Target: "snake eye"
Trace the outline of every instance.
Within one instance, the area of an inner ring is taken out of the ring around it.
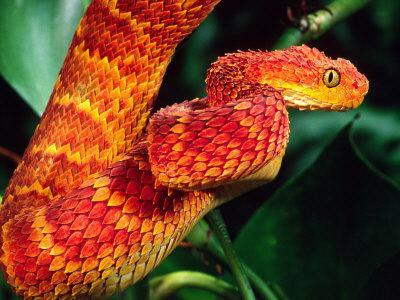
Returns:
[[[337,86],[340,82],[340,73],[335,69],[327,69],[324,73],[323,78],[323,82],[328,88],[332,88]]]

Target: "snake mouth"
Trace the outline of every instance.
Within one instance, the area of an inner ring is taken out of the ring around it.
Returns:
[[[287,107],[300,110],[326,110],[345,111],[357,107],[361,102],[349,100],[345,102],[337,103],[322,100],[311,97],[301,92],[290,89],[285,89],[282,93],[284,99]]]

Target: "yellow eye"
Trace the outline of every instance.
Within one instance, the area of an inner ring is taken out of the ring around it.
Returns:
[[[327,69],[324,73],[323,77],[323,81],[324,83],[328,88],[332,88],[337,86],[340,82],[340,74],[337,70],[333,69]]]

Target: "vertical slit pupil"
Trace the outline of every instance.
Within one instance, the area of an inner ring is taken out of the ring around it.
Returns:
[[[333,73],[334,72],[330,71],[328,77],[328,81],[330,84],[333,80]]]

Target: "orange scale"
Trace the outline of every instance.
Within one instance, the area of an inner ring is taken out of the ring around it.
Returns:
[[[27,273],[25,276],[24,280],[24,284],[27,285],[36,285],[37,283],[36,274],[32,273]]]
[[[110,256],[106,256],[108,257],[103,258],[100,262],[98,270],[100,271],[104,271],[103,270],[107,269],[115,264],[115,263],[114,259]]]
[[[157,139],[152,142],[155,144],[162,144],[160,143],[164,142],[168,144],[173,144],[177,142],[180,138],[180,136],[176,133],[169,133],[164,139],[164,141],[160,141]],[[161,138],[161,136],[156,136],[159,137]]]
[[[218,145],[225,144],[226,144],[231,140],[232,136],[228,133],[223,133],[219,134],[214,138],[212,142]]]
[[[113,167],[111,170],[110,175],[111,177],[120,176],[124,176],[126,174],[126,170],[125,166],[121,166],[117,167]]]
[[[90,212],[92,208],[92,201],[89,199],[84,199],[86,200],[81,200],[76,207],[74,211],[74,213],[79,213],[81,214]],[[95,192],[94,188],[93,190],[93,194]]]
[[[128,232],[135,231],[133,230],[138,230],[141,226],[141,222],[142,222],[140,218],[134,215],[133,215],[130,222],[128,229]]]
[[[97,189],[93,197],[92,196],[92,201],[95,202],[99,201],[103,201],[107,200],[110,196],[110,191],[108,187],[102,187],[98,189]]]
[[[198,133],[198,136],[202,138],[210,139],[215,137],[218,133],[218,130],[215,128],[207,127]]]
[[[156,221],[162,220],[163,218],[163,211],[160,207],[156,207],[153,211],[152,216],[152,218],[151,216],[153,222]],[[163,201],[163,199],[160,200]],[[161,202],[160,205],[162,204]]]
[[[249,139],[247,140],[242,144],[241,149],[242,151],[247,150],[254,149],[256,144],[256,141],[253,139]]]
[[[119,230],[120,229],[124,229],[128,227],[130,222],[131,217],[128,215],[124,214],[117,223],[115,227],[115,229]]]
[[[35,228],[44,227],[46,223],[46,220],[45,216],[40,216],[36,218],[35,218],[34,222],[31,224],[31,228]]]
[[[208,177],[217,177],[222,174],[222,169],[218,167],[213,167],[211,168],[210,168],[206,171],[205,176]]]
[[[80,244],[83,240],[83,233],[79,231],[75,231],[77,232],[72,233],[69,237],[66,243],[67,246],[72,246]]]
[[[81,258],[85,258],[93,256],[98,252],[99,246],[95,240],[87,240],[82,247],[80,253],[79,257]]]
[[[29,241],[37,241],[35,242],[41,241],[41,239],[45,236],[42,233],[40,229],[33,229],[28,238]]]
[[[123,191],[125,190],[127,186],[127,182],[128,182],[125,177],[117,177],[113,179],[110,185],[110,190],[112,191],[121,190],[119,191]]]
[[[92,221],[87,227],[84,233],[83,238],[87,239],[96,237],[100,234],[102,227],[102,225],[100,221]]]
[[[154,208],[153,203],[150,201],[145,201],[147,202],[142,202],[141,207],[139,213],[139,217],[143,219],[146,218],[150,217]]]
[[[94,188],[90,186],[91,187],[87,187],[81,190],[80,191],[77,197],[79,199],[85,199],[89,198],[93,196],[95,192],[95,190]],[[81,202],[82,201],[79,201],[79,205]]]
[[[51,273],[48,268],[49,267],[39,267],[36,273],[36,278],[39,280],[45,280],[51,277]]]
[[[140,233],[145,233],[151,231],[153,227],[153,222],[149,219],[145,219],[142,221],[141,230],[140,228]]]
[[[118,191],[113,192],[113,193],[108,201],[107,206],[119,206],[125,203],[125,194],[119,191]]]
[[[141,199],[145,201],[149,201],[153,200],[154,196],[154,189],[153,187],[149,185],[144,185],[146,186],[143,186],[141,191],[140,198]]]
[[[98,243],[103,243],[108,242],[112,240],[114,236],[114,226],[110,225],[103,227],[100,234],[97,240]]]
[[[57,285],[54,290],[55,295],[63,295],[69,292],[70,288],[67,284],[63,283],[61,283]]]
[[[135,195],[140,193],[141,188],[140,183],[136,180],[130,180],[128,184],[125,192],[129,195]]]
[[[273,128],[271,128],[274,123],[274,120],[272,118],[268,118],[264,121],[263,126],[263,128],[267,128],[271,133],[272,129]]]
[[[175,151],[171,151],[171,152],[167,154],[166,159],[168,161],[176,161],[180,158],[182,154],[179,152]]]
[[[13,261],[21,263],[24,263],[25,262],[27,258],[25,254],[26,250],[27,249],[21,248],[19,248],[15,253],[15,255],[13,257]]]
[[[137,212],[140,208],[141,203],[138,197],[130,196],[132,197],[129,197],[125,203],[125,204],[122,210],[123,213],[133,213]]]
[[[189,125],[188,132],[197,132],[201,130],[205,127],[205,122],[204,122],[197,120],[193,122]]]
[[[265,109],[265,113],[263,114],[267,117],[270,117],[274,115],[276,111],[275,107],[271,106],[269,106]]]
[[[221,116],[230,115],[232,112],[232,108],[228,107],[223,107],[215,111],[215,114],[219,116]]]
[[[117,222],[119,219],[121,215],[121,210],[119,209],[112,208],[111,210],[110,208],[104,217],[102,224],[105,225],[113,224]],[[101,227],[101,225],[98,226]]]
[[[49,267],[49,271],[57,271],[65,267],[65,258],[61,256],[57,256],[52,260],[50,265]]]
[[[54,235],[54,239],[57,240],[62,240],[67,238],[70,237],[70,226],[68,225],[63,225],[59,227]]]
[[[46,234],[42,240],[40,241],[39,246],[40,249],[48,249],[54,246],[54,237],[50,234]]]
[[[88,284],[93,282],[98,278],[99,278],[101,274],[97,270],[93,270],[89,272],[88,272],[84,278],[83,284]]]
[[[228,121],[233,122],[239,122],[247,117],[247,111],[243,110],[238,110],[240,111],[235,111],[228,117]]]
[[[58,209],[49,209],[49,211],[47,213],[46,218],[47,220],[51,220],[58,219],[60,217],[61,213],[62,212]]]
[[[54,273],[51,279],[52,284],[57,284],[62,282],[66,280],[67,278],[67,276],[64,271],[58,271]]]
[[[241,158],[242,163],[243,161],[247,161],[254,160],[256,156],[256,152],[252,151],[249,151],[245,152]]]
[[[139,232],[140,231],[135,231],[129,235],[128,243],[126,244],[130,245],[134,245],[134,244],[139,242],[141,240],[142,236]]]
[[[221,116],[218,116],[214,117],[206,123],[206,126],[211,127],[219,127],[223,126],[226,122],[226,118]]]
[[[248,128],[246,127],[240,127],[238,130],[233,133],[233,137],[240,138],[247,138],[248,134]]]
[[[53,285],[50,282],[46,281],[42,281],[41,283],[40,281],[39,287],[39,291],[42,295],[43,294],[52,290],[53,289]]]
[[[23,264],[19,263],[18,263],[14,269],[14,271],[15,277],[24,278],[27,272],[25,270]]]
[[[255,151],[259,151],[265,149],[267,149],[269,145],[269,142],[263,141],[261,141],[257,143],[254,149]]]
[[[237,122],[229,122],[227,123],[220,128],[220,131],[223,132],[229,133],[233,132],[237,130],[239,126]]]
[[[27,258],[27,259],[24,264],[24,268],[27,272],[31,272],[34,273],[38,270],[37,269],[36,259],[32,258]]]
[[[227,155],[226,159],[229,160],[233,159],[238,158],[241,156],[241,151],[238,149],[234,149]]]
[[[82,230],[88,226],[89,222],[89,218],[85,214],[81,214],[80,216],[79,214],[71,225],[70,230]]]
[[[244,172],[250,167],[251,163],[249,161],[245,161],[241,163],[240,163],[238,167],[237,168],[237,172],[240,173]]]
[[[119,230],[115,235],[113,242],[113,244],[114,246],[119,245],[126,242],[129,236],[127,230]]]
[[[115,259],[119,258],[123,255],[128,252],[128,246],[124,244],[121,244],[119,245],[115,248],[113,258]],[[116,265],[117,268],[121,267],[117,265]]]
[[[193,157],[187,156],[183,155],[185,156],[183,156],[177,161],[177,165],[180,166],[188,166],[192,164],[193,162]]]
[[[99,263],[99,261],[95,258],[97,257],[88,257],[83,263],[81,272],[84,273],[88,272],[98,267]]]
[[[100,246],[100,247],[97,254],[97,258],[100,259],[105,257],[113,253],[114,249],[111,243],[105,243]]]
[[[164,223],[166,223],[167,224],[172,222],[174,217],[174,212],[172,210],[168,210],[165,212],[164,219]]]
[[[188,132],[185,132],[180,135],[179,135],[178,139],[182,141],[189,142],[196,138],[196,136],[197,136],[195,132],[191,131],[186,131]],[[173,142],[169,142],[171,143],[175,143],[177,141],[171,141]],[[167,143],[167,140],[166,141]]]
[[[77,204],[78,206],[78,200],[75,198],[69,198],[71,199],[66,199],[62,205],[61,208],[61,210],[67,210],[74,209]],[[63,214],[61,216],[65,214],[63,212]]]
[[[25,255],[29,257],[37,257],[41,252],[41,251],[38,247],[39,244],[36,242],[32,242],[28,247],[25,252]]]
[[[207,167],[211,167],[222,166],[224,164],[225,160],[221,157],[215,157],[213,158],[209,161],[207,165],[209,166]]]

